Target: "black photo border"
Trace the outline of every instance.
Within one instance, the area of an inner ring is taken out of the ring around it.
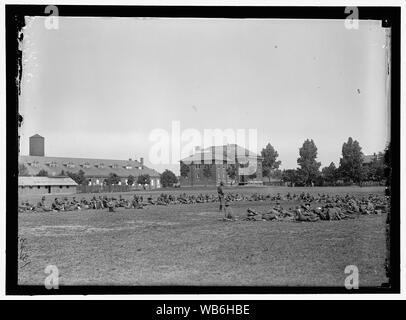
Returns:
[[[48,290],[43,286],[18,285],[18,209],[18,108],[19,90],[17,78],[19,74],[21,55],[18,46],[19,31],[24,26],[24,16],[49,16],[45,12],[46,5],[5,5],[6,21],[6,137],[7,141],[6,154],[6,176],[7,180],[6,197],[6,295],[48,295],[99,294],[293,294],[332,293],[400,293],[400,97],[400,7],[358,7],[360,20],[381,20],[383,26],[391,26],[391,62],[391,116],[392,182],[390,233],[390,243],[391,277],[388,286],[366,288],[362,287],[357,290],[348,290],[343,287],[274,287],[240,286],[61,286],[56,290]],[[267,19],[345,19],[348,15],[345,11],[345,7],[286,7],[264,6],[120,6],[58,5],[59,16],[82,17],[145,17],[178,18],[217,18],[240,19],[248,18]]]

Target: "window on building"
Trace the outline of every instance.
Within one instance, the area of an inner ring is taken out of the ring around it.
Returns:
[[[38,161],[34,161],[30,163],[26,163],[29,165],[33,167],[38,167],[39,165]]]
[[[68,168],[74,168],[75,166],[76,165],[72,162],[70,161],[68,162],[64,162],[66,163],[62,164]]]
[[[62,185],[58,187],[61,189],[64,187]]]
[[[48,162],[47,165],[50,167],[57,167],[57,163],[53,161],[52,162]]]

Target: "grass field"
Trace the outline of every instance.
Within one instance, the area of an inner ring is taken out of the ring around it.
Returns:
[[[217,210],[217,203],[205,203],[193,205],[149,206],[141,210],[118,209],[116,213],[105,210],[91,210],[80,212],[48,213],[19,213],[19,237],[25,239],[25,252],[29,264],[19,269],[19,283],[43,285],[46,275],[44,271],[47,265],[55,265],[59,268],[60,285],[239,285],[262,286],[344,286],[346,265],[355,265],[359,268],[360,286],[378,286],[387,281],[384,270],[385,250],[385,215],[362,216],[355,220],[333,221],[321,221],[313,223],[254,221],[223,222]],[[383,188],[352,188],[240,188],[238,192],[250,193],[255,192],[275,193],[300,192],[350,193],[359,196],[370,194],[383,194]],[[239,202],[231,204],[236,217],[244,217],[249,206],[261,211],[268,209],[273,202]],[[282,206],[289,207],[295,204],[282,202]],[[186,192],[200,192],[194,189]],[[214,192],[208,189],[201,192]]]

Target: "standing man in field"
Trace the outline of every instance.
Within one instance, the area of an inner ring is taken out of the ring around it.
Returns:
[[[220,205],[219,206],[219,212],[221,213],[223,209],[225,199],[224,197],[223,186],[224,186],[223,182],[220,182],[220,184],[217,188],[217,190],[219,198]]]

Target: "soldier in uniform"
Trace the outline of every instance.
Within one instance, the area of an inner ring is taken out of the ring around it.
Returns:
[[[148,201],[148,205],[149,204],[155,205],[157,203],[153,200],[152,196],[148,196],[147,201]]]
[[[295,220],[298,221],[309,222],[313,222],[319,220],[319,218],[317,215],[309,213],[303,213],[301,207],[299,206],[298,205],[296,209],[296,213]]]
[[[37,207],[37,209],[35,210],[41,211],[48,212],[53,210],[48,206],[46,205],[45,200],[45,196],[44,196],[42,197],[40,202],[38,202]]]
[[[217,188],[217,191],[219,199],[220,204],[219,205],[219,212],[222,212],[224,204],[225,198],[224,200],[224,195],[223,186],[224,186],[223,182],[220,182],[220,184]]]
[[[55,211],[59,211],[63,210],[63,208],[58,199],[59,198],[55,198],[53,203],[52,204],[51,208],[53,208],[51,209]]]

